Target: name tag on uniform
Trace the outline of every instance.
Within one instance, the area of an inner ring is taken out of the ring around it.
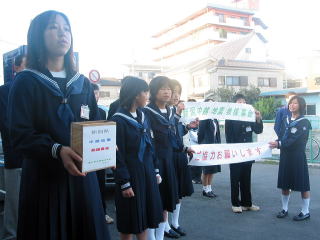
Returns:
[[[89,120],[90,110],[88,106],[89,105],[82,105],[81,107],[80,116],[81,118]]]
[[[247,126],[249,127],[246,127],[246,132],[251,132],[252,131],[251,126]]]
[[[291,128],[291,133],[294,134],[297,132],[297,128],[293,128],[295,127]]]

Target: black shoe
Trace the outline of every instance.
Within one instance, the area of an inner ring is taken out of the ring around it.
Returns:
[[[207,197],[212,198],[216,197],[212,191],[208,192],[203,191],[202,194],[203,196]]]
[[[212,190],[211,192],[214,198],[215,198],[219,195],[216,195]]]
[[[181,236],[186,236],[186,232],[179,226],[180,227],[176,228],[171,225],[171,229],[173,230]]]
[[[298,215],[293,217],[293,220],[296,221],[302,221],[310,218],[310,213],[305,214],[304,215],[301,211]]]
[[[277,214],[277,218],[286,218],[284,217],[288,216],[288,211],[283,210],[281,211]]]
[[[166,232],[164,232],[164,236],[170,238],[179,238],[180,236],[178,233],[171,229],[170,228],[169,232],[164,231]]]

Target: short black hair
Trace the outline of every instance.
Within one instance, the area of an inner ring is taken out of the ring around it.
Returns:
[[[16,67],[20,67],[22,63],[24,57],[25,59],[26,55],[25,54],[21,54],[19,55],[14,58],[14,64]]]
[[[99,85],[94,83],[91,83],[93,90],[94,91],[99,91],[100,89]]]
[[[67,23],[70,29],[71,37],[71,44],[70,48],[64,57],[64,66],[66,71],[69,76],[75,72],[75,68],[73,48],[73,40],[70,23],[66,15],[60,12],[52,10],[50,10],[42,13],[37,16],[32,20],[28,30],[27,43],[28,41],[27,48],[27,62],[26,64],[28,68],[34,69],[42,72],[46,71],[46,66],[48,58],[44,37],[44,33],[51,19],[59,15],[63,17]]]
[[[196,99],[191,99],[193,98],[189,99],[188,98],[188,102],[197,102]]]
[[[233,96],[233,102],[237,102],[237,100],[242,99],[246,100],[245,96],[242,94],[239,93]]]
[[[182,92],[182,87],[179,81],[175,80],[176,79],[172,79],[170,80],[171,88],[174,90],[175,87],[179,87],[179,94],[183,93]]]
[[[172,91],[172,88],[171,81],[168,77],[162,76],[158,76],[154,78],[151,81],[149,86],[150,90],[150,101],[151,103],[155,103],[157,94],[160,88],[161,88],[166,85],[168,85]]]
[[[132,106],[136,97],[142,92],[144,92],[149,91],[149,87],[146,81],[142,79],[136,77],[130,76],[128,76],[123,79],[127,79],[123,82],[123,84],[120,90],[120,106],[128,110],[130,110],[131,106]]]
[[[203,101],[205,102],[214,101],[214,99],[210,98],[208,98]]]
[[[288,108],[289,106],[294,99],[296,99],[298,101],[299,107],[299,114],[301,115],[305,115],[306,111],[306,104],[305,99],[299,96],[294,96],[289,100],[288,104]]]

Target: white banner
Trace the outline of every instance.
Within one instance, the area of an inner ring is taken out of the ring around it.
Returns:
[[[253,143],[247,143],[225,144],[210,144],[192,145],[191,147],[195,152],[192,159],[188,165],[199,166],[221,165],[224,164],[237,163],[255,160],[260,160],[263,158],[270,158],[272,155],[272,151],[269,147],[269,144],[266,142],[257,142]]]
[[[199,118],[199,120],[210,119],[226,120],[224,119],[232,120],[237,120],[242,121],[255,122],[255,110],[251,105],[247,104],[234,103],[220,102],[185,102],[184,104],[185,108],[182,112],[182,116],[180,121],[185,122],[189,122],[195,118]]]

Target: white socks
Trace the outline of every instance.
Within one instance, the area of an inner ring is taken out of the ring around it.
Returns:
[[[309,208],[310,198],[302,198],[302,209],[301,211],[304,215],[309,213]]]
[[[173,211],[172,216],[172,224],[174,228],[178,228],[179,226],[179,218],[181,203],[179,203],[176,205],[176,209]]]
[[[309,213],[309,208],[310,198],[302,198],[302,204],[301,211],[304,215]],[[282,202],[282,206],[283,210],[288,211],[288,206],[290,195],[291,194],[287,195],[283,195],[282,193],[281,198]]]
[[[155,232],[156,234],[156,240],[163,240],[164,238],[164,233],[166,222],[161,222]]]
[[[156,240],[155,235],[155,229],[152,229],[148,228],[147,231],[147,240]]]
[[[203,191],[205,191],[207,193],[212,191],[211,185],[206,185],[208,186],[203,186]]]
[[[167,232],[168,233],[171,228],[169,224],[168,219],[167,220],[165,226],[165,232]]]
[[[285,195],[282,194],[281,197],[282,202],[282,206],[283,210],[288,211],[288,206],[290,195],[291,194]]]

